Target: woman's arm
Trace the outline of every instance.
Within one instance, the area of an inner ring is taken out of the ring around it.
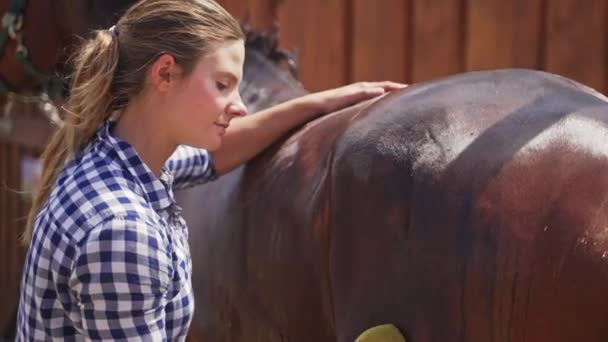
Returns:
[[[165,237],[160,233],[160,229],[131,218],[115,218],[102,223],[88,231],[87,235],[79,245],[69,278],[62,281],[61,293],[67,298],[68,293],[74,295],[70,313],[77,314],[85,340],[112,340],[167,341],[167,314],[173,312],[173,306],[168,307],[168,292],[173,280],[173,261]],[[178,308],[185,311],[174,313],[178,318],[188,311],[183,308]],[[134,208],[132,204],[126,208]]]
[[[385,92],[403,88],[405,85],[388,81],[386,82],[363,82],[321,92],[306,95],[283,103],[261,111],[255,114],[233,120],[225,135],[221,146],[218,150],[211,152],[217,174],[221,175],[226,173],[246,162],[255,156],[288,131],[323,114],[384,94]]]

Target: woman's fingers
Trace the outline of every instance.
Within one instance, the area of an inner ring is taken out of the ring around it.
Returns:
[[[388,92],[405,88],[407,85],[389,81],[385,81],[381,82],[363,82],[357,85],[360,87],[355,92],[355,96],[359,101],[371,98],[382,95],[387,92]]]
[[[408,84],[404,84],[391,81],[382,81],[380,82],[366,82],[366,84],[370,87],[380,87],[387,91],[390,91],[402,89],[408,86],[406,85]]]
[[[365,88],[361,94],[362,94],[364,98],[368,98],[378,96],[383,94],[387,91],[384,87],[376,86],[375,87]]]
[[[317,102],[322,104],[321,108],[323,112],[327,113],[358,102],[382,95],[387,92],[405,88],[408,85],[390,81],[381,81],[377,82],[359,82],[311,95],[318,98]]]

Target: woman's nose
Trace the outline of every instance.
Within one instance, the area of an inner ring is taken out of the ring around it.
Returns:
[[[230,103],[227,109],[227,114],[237,117],[238,116],[243,116],[247,115],[248,112],[246,107],[242,101],[242,100],[239,95],[238,98],[234,101]]]

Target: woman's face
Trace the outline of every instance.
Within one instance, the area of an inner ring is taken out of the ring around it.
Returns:
[[[178,143],[211,150],[216,150],[221,146],[222,138],[229,126],[232,119],[247,113],[238,91],[239,85],[242,78],[245,53],[244,44],[242,40],[227,42],[217,45],[216,49],[201,58],[194,67],[192,73],[178,80],[175,87],[172,87],[172,106],[175,110],[170,115],[169,121],[175,139]]]

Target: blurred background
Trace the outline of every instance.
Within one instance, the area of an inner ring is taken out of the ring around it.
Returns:
[[[300,63],[300,79],[306,89],[314,91],[362,80],[392,80],[409,83],[424,81],[467,71],[513,67],[540,69],[566,76],[590,86],[603,93],[608,91],[607,49],[608,39],[608,0],[220,0],[222,4],[237,17],[248,21],[255,29],[268,30],[278,23],[280,46],[296,52]],[[31,187],[39,170],[37,159],[44,146],[50,130],[50,122],[41,115],[34,115],[24,108],[0,114],[16,123],[13,134],[0,136],[0,329],[13,324],[11,320],[17,300],[23,250],[17,242],[23,227],[28,206],[28,196],[18,193]]]

